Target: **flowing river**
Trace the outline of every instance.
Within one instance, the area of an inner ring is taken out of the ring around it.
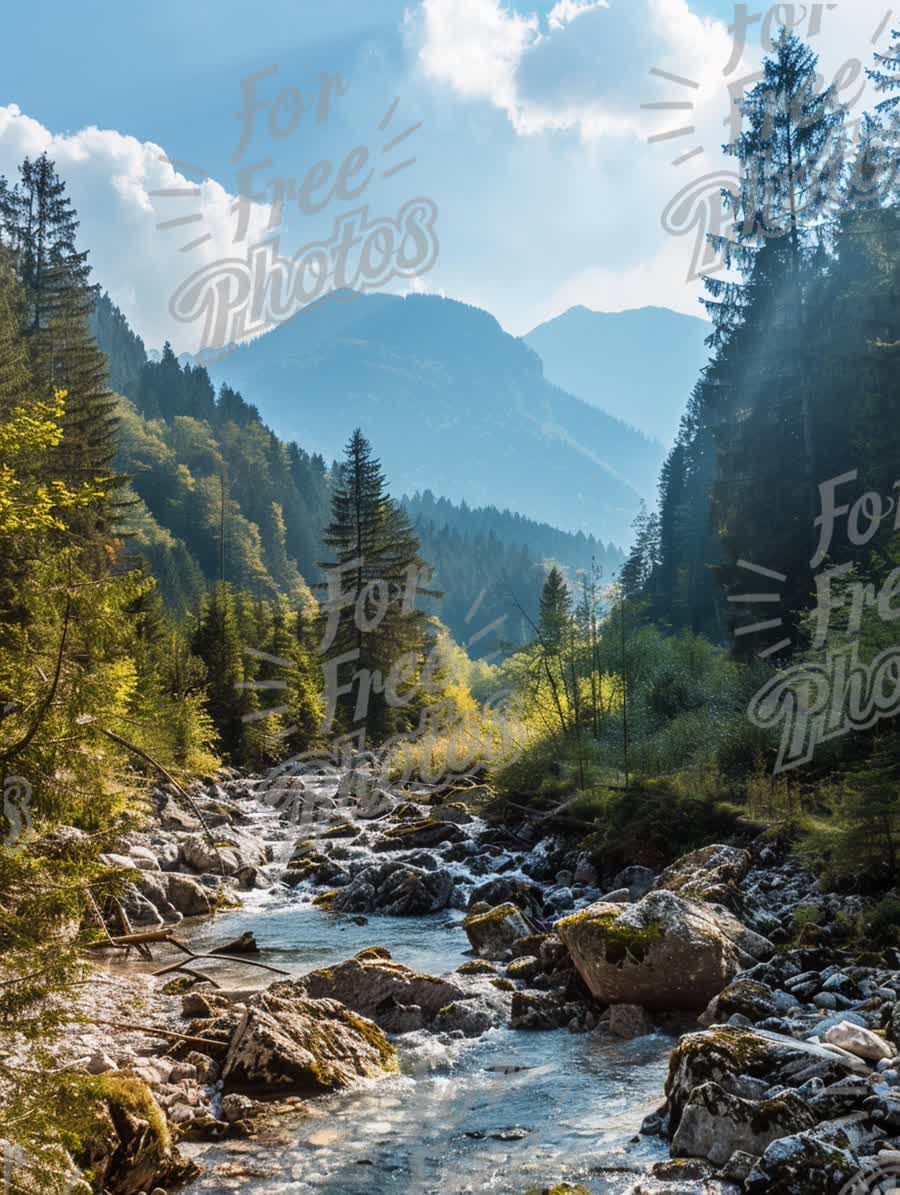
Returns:
[[[335,1195],[360,1191],[376,1195],[459,1195],[485,1191],[503,1195],[522,1195],[530,1188],[577,1181],[598,1195],[624,1195],[652,1161],[667,1155],[657,1138],[636,1136],[643,1118],[660,1104],[672,1038],[659,1034],[622,1042],[601,1029],[590,1033],[493,1029],[476,1039],[421,1030],[394,1038],[401,1061],[401,1074],[360,1084],[339,1094],[306,1101],[284,1117],[276,1140],[235,1141],[205,1148],[200,1159],[206,1173],[188,1189],[197,1195],[239,1191],[254,1195]],[[344,960],[368,946],[385,946],[397,961],[429,974],[444,975],[472,957],[458,910],[417,917],[368,916],[364,924],[311,905],[309,892],[276,884],[269,890],[249,894],[242,909],[224,913],[183,933],[194,949],[218,945],[249,929],[256,935],[263,961],[297,975]],[[270,840],[277,860],[269,867],[273,879],[280,874],[297,831],[289,835],[270,808],[255,803],[256,832]],[[225,961],[212,965],[217,979],[230,987],[248,986],[248,969]],[[272,976],[254,970],[251,984],[264,985]]]

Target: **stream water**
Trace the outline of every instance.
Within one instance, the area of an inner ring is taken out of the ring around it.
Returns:
[[[239,1190],[254,1195],[339,1195],[361,1191],[373,1195],[457,1195],[485,1191],[503,1195],[523,1195],[530,1187],[577,1181],[598,1195],[625,1195],[649,1162],[666,1155],[655,1138],[636,1137],[642,1119],[660,1103],[672,1038],[656,1034],[625,1043],[604,1033],[534,1032],[495,1029],[474,1040],[423,1031],[396,1037],[402,1073],[311,1101],[283,1121],[277,1142],[238,1141],[208,1148],[201,1161],[207,1170],[189,1191],[211,1195]],[[244,907],[193,927],[189,939],[194,949],[226,941],[252,929],[262,951],[261,959],[298,975],[346,959],[369,945],[387,946],[395,960],[430,974],[447,974],[471,956],[459,911],[451,910],[425,917],[369,916],[364,926],[309,904],[309,893],[279,886],[250,895]],[[229,986],[247,986],[247,969],[224,961],[208,969]],[[275,875],[283,864],[284,849],[276,848]],[[260,970],[253,978],[260,985],[272,978]]]

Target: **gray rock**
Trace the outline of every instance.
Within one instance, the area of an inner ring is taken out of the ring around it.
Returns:
[[[742,968],[746,949],[764,941],[748,931],[727,912],[686,900],[667,890],[655,890],[631,906],[599,902],[559,922],[556,928],[592,995],[601,1002],[639,1004],[652,1011],[672,1009],[701,1010],[720,993]],[[771,953],[771,943],[764,943]]]
[[[333,911],[345,913],[361,913],[378,912],[386,915],[405,916],[425,915],[445,909],[450,905],[454,890],[453,876],[445,870],[430,871],[394,861],[382,864],[367,867],[339,891],[331,906]]]
[[[839,1132],[829,1135],[812,1130],[782,1138],[770,1144],[746,1180],[744,1189],[750,1195],[841,1195],[845,1187],[861,1171],[861,1162],[846,1134]]]
[[[511,953],[511,947],[516,940],[531,933],[531,926],[519,908],[513,904],[506,903],[479,914],[469,913],[464,922],[464,928],[474,950],[480,957],[499,960],[507,958]]]
[[[608,1028],[611,1033],[624,1039],[632,1039],[652,1034],[655,1028],[653,1019],[641,1005],[617,1004],[610,1007]]]
[[[279,984],[251,998],[241,1014],[234,1014],[234,1028],[221,1073],[225,1091],[257,1091],[274,1094],[311,1094],[344,1088],[361,1077],[375,1077],[397,1069],[396,1053],[377,1026],[333,1000],[306,999],[284,990],[288,985]]]
[[[657,878],[657,873],[648,868],[636,865],[625,868],[612,879],[612,890],[628,888],[631,901],[639,900],[653,888]]]
[[[672,1142],[673,1153],[677,1156],[705,1158],[717,1166],[724,1166],[736,1149],[754,1155],[761,1155],[770,1143],[784,1136],[814,1127],[816,1119],[806,1102],[794,1093],[788,1092],[778,1098],[757,1102],[749,1101],[728,1093],[715,1082],[707,1082],[694,1089],[685,1105]]]

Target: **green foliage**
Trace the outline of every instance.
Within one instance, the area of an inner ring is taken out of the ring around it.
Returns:
[[[733,835],[739,810],[709,792],[705,777],[688,775],[668,781],[639,780],[628,790],[601,789],[581,797],[571,808],[577,816],[595,820],[596,828],[587,841],[611,870],[638,863],[658,870],[686,852]]]
[[[865,918],[865,929],[871,941],[879,945],[888,946],[896,946],[900,937],[900,901],[895,897],[884,897]]]
[[[332,518],[322,538],[333,557],[319,565],[328,580],[317,587],[325,592],[320,626],[323,646],[323,665],[330,677],[326,684],[332,705],[326,719],[345,734],[361,732],[375,743],[414,724],[429,691],[436,691],[438,680],[432,668],[423,684],[425,657],[433,645],[425,614],[418,606],[421,595],[437,596],[425,587],[432,572],[421,556],[419,542],[407,518],[386,491],[384,474],[365,437],[357,429],[348,442],[337,488],[332,497]]]

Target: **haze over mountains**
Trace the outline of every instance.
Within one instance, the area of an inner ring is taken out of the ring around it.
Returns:
[[[454,500],[509,509],[571,531],[582,531],[625,544],[641,498],[653,494],[663,453],[662,444],[546,380],[540,357],[483,310],[434,295],[361,295],[341,291],[209,366],[212,378],[239,389],[281,437],[296,438],[328,459],[338,454],[352,428],[360,426],[382,460],[393,493],[427,490]],[[637,362],[646,364],[646,349]]]
[[[553,383],[669,445],[674,437],[688,397],[709,355],[704,342],[712,327],[705,320],[656,306],[618,312],[598,312],[579,305],[531,330],[523,339],[543,359],[545,376]]]

